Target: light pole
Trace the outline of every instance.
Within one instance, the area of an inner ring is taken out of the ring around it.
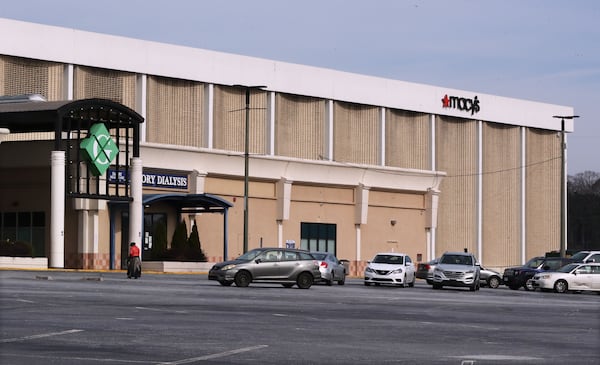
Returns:
[[[576,115],[568,116],[559,116],[555,115],[553,118],[561,119],[561,183],[560,190],[561,188],[560,201],[560,256],[563,257],[566,255],[566,185],[565,156],[566,151],[565,134],[565,119],[571,120],[580,117]]]
[[[250,100],[250,94],[251,90],[259,90],[267,86],[256,86],[234,85],[236,87],[245,88],[245,128],[244,165],[244,211],[243,220],[244,218],[243,227],[243,253],[246,253],[248,249],[248,206],[249,184],[249,132]]]

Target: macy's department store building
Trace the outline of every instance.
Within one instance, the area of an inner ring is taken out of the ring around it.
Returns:
[[[532,256],[560,248],[561,144],[556,132],[562,127],[553,115],[573,115],[573,108],[459,90],[404,82],[268,60],[9,20],[0,18],[0,33],[14,35],[0,42],[0,127],[12,130],[0,145],[0,193],[1,239],[31,241],[36,256],[48,257],[50,267],[122,269],[129,241],[135,241],[147,254],[158,226],[166,227],[169,240],[180,220],[197,227],[203,251],[211,262],[242,254],[246,235],[248,249],[263,246],[290,246],[331,252],[350,261],[352,274],[361,274],[365,263],[380,251],[406,252],[416,261],[427,261],[447,251],[469,249],[486,266],[499,268],[521,263]],[[8,96],[39,94],[47,101],[20,100]],[[567,121],[566,131],[573,131],[573,122]]]

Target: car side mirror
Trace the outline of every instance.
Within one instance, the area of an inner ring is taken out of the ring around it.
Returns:
[[[263,260],[259,258],[258,257],[255,261],[256,264],[258,264],[262,262]]]
[[[544,265],[542,269],[546,271],[550,269],[551,268],[547,265],[545,265],[545,267]]]

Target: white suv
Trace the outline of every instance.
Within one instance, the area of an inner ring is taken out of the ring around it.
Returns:
[[[600,251],[580,251],[576,253],[570,258],[572,262],[579,263],[600,263]]]
[[[468,287],[472,291],[479,290],[480,286],[480,266],[473,254],[464,252],[446,252],[441,256],[433,274],[433,289],[440,289],[444,286],[463,287]]]

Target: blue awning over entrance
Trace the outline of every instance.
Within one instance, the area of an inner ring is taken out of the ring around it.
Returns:
[[[143,194],[143,205],[150,205],[157,202],[165,202],[177,207],[179,211],[192,212],[209,212],[223,212],[234,205],[220,197],[209,194],[197,194],[175,193],[167,193],[163,194]]]
[[[143,207],[146,207],[158,202],[168,204],[176,208],[179,214],[186,213],[223,213],[223,256],[225,261],[228,256],[228,209],[234,206],[233,204],[220,197],[209,194],[166,193],[164,194],[144,194],[142,198]]]

